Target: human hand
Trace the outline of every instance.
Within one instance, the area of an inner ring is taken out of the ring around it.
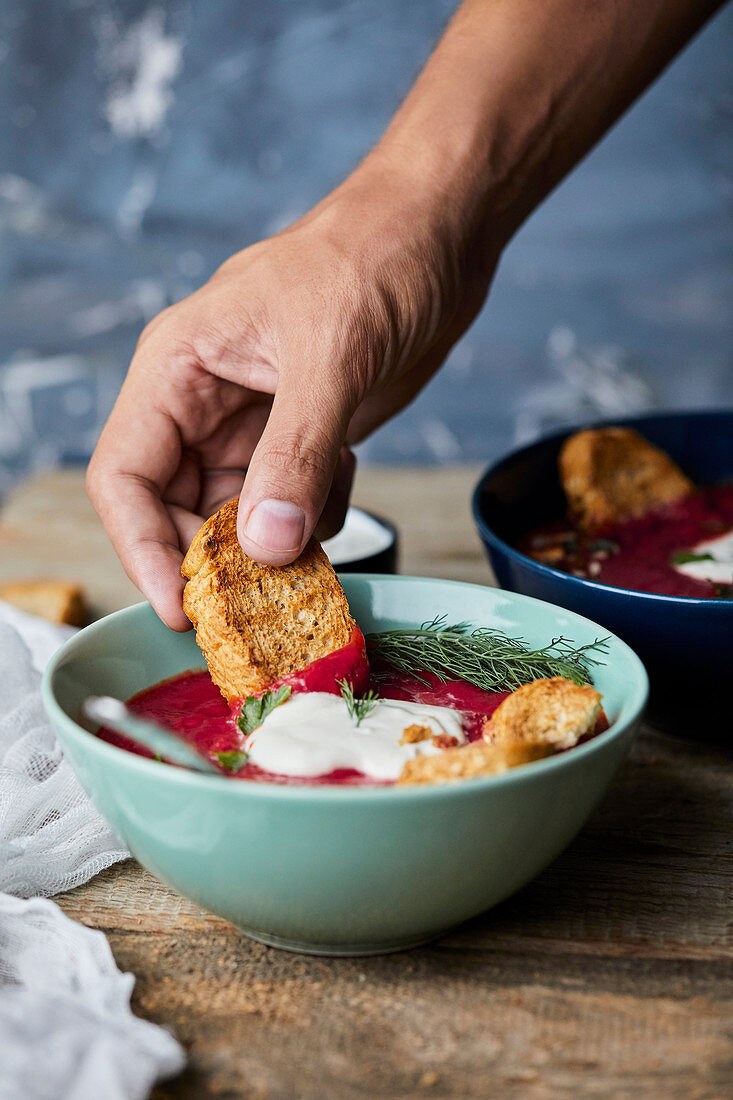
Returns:
[[[406,405],[438,368],[452,345],[470,323],[485,297],[496,256],[474,256],[469,236],[455,231],[439,202],[403,180],[392,162],[374,156],[315,210],[286,230],[231,257],[199,291],[161,313],[144,330],[121,392],[90,463],[86,487],[128,574],[169,626],[180,631],[190,626],[181,608],[181,557],[201,523],[227,500],[239,495],[238,536],[245,551],[258,561],[279,566],[295,559],[316,527],[321,538],[336,532],[343,522],[355,462],[349,448]]]

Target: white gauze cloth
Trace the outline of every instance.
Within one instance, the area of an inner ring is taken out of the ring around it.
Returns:
[[[185,1059],[181,1047],[165,1029],[132,1015],[129,1003],[135,977],[119,972],[104,934],[67,918],[53,902],[39,898],[24,900],[0,894],[0,1099],[14,1100],[145,1100],[155,1080],[181,1072]]]
[[[72,631],[29,617],[0,602],[0,892],[0,956],[0,1100],[144,1100],[156,1079],[177,1073],[184,1067],[184,1051],[166,1030],[135,1017],[128,1006],[135,977],[118,971],[104,935],[67,918],[56,904],[33,895],[49,895],[73,888],[129,854],[88,800],[64,756],[43,710],[40,695],[40,671],[56,648]]]
[[[71,631],[23,614],[0,603],[0,890],[26,898],[37,895],[49,896],[73,888],[129,854],[88,799],[65,758],[41,703],[39,669]]]

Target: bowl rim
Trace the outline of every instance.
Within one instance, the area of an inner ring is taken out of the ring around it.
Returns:
[[[504,540],[490,525],[482,512],[481,499],[486,483],[503,465],[528,453],[540,445],[561,441],[585,427],[622,426],[633,426],[641,421],[654,419],[667,420],[683,420],[690,417],[729,418],[733,421],[733,408],[727,409],[703,409],[697,410],[652,412],[635,416],[589,421],[541,436],[532,442],[507,452],[484,469],[474,489],[471,500],[472,515],[480,536],[514,562],[542,577],[548,577],[582,590],[588,590],[600,596],[649,600],[664,606],[700,607],[718,614],[733,614],[733,600],[729,598],[681,596],[641,591],[578,577],[550,565],[538,562]]]
[[[648,699],[649,683],[645,668],[637,654],[620,638],[578,613],[562,609],[564,615],[596,628],[601,636],[609,637],[628,660],[634,680],[632,697],[624,700],[623,708],[626,713],[611,723],[608,730],[566,752],[516,767],[496,775],[463,779],[455,783],[377,786],[293,785],[266,782],[233,782],[226,776],[208,775],[141,757],[101,740],[82,726],[66,712],[56,698],[54,683],[58,668],[82,642],[105,630],[110,621],[138,617],[145,610],[154,614],[149,603],[144,601],[105,616],[68,639],[52,657],[42,676],[41,693],[46,713],[56,727],[61,726],[65,734],[85,750],[151,778],[155,768],[161,781],[223,793],[241,791],[232,797],[256,799],[284,799],[292,802],[356,804],[389,800],[459,797],[461,792],[495,789],[527,780],[577,763],[623,735],[631,725],[641,720]],[[540,599],[484,585],[436,578],[366,573],[350,573],[347,580],[407,585],[429,582],[485,592],[494,591],[509,600],[557,611],[557,606]]]

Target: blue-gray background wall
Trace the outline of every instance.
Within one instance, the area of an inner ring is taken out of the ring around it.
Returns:
[[[90,450],[129,360],[139,330],[159,309],[189,293],[231,252],[286,225],[327,192],[377,139],[454,7],[448,0],[168,0],[3,0],[0,10],[0,282],[0,491],[31,466],[82,457]],[[438,462],[483,459],[561,422],[652,407],[733,405],[733,368],[731,363],[733,94],[733,11],[725,10],[523,228],[504,258],[486,309],[416,404],[361,448],[368,460]]]

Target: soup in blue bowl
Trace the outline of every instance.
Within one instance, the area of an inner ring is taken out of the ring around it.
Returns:
[[[501,588],[541,598],[591,618],[621,637],[639,654],[649,673],[651,685],[650,718],[664,730],[685,736],[714,740],[729,739],[731,726],[728,684],[733,664],[733,598],[666,594],[607,584],[588,576],[578,576],[547,562],[536,561],[521,549],[530,533],[563,520],[567,507],[558,472],[558,459],[565,440],[586,425],[581,425],[517,450],[490,467],[481,478],[473,496],[473,512],[478,531]],[[711,486],[733,481],[733,411],[674,412],[612,421],[613,426],[630,427],[667,453],[698,486]]]

